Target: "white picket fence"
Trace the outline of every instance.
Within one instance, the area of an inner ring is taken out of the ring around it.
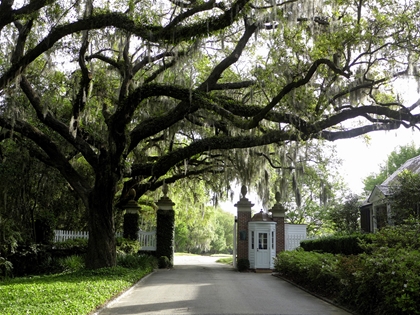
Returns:
[[[156,231],[146,231],[138,230],[138,240],[141,246],[141,250],[148,251],[156,251]],[[54,230],[55,234],[54,241],[57,242],[61,242],[65,241],[69,239],[78,239],[76,238],[89,239],[89,232],[85,231],[76,231]],[[121,237],[123,233],[116,233],[116,237]]]

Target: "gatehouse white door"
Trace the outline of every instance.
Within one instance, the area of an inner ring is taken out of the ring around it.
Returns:
[[[256,257],[256,262],[255,267],[258,268],[270,268],[270,256],[269,237],[269,233],[267,232],[263,232],[257,231],[256,236],[257,236]]]

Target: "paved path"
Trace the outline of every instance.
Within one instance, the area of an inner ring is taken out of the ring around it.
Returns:
[[[175,268],[168,270],[159,270],[142,280],[130,290],[98,312],[99,315],[118,314],[160,314],[213,314],[240,314],[317,315],[339,315],[350,314],[343,310],[325,302],[268,273],[240,273],[226,265],[216,263],[217,258],[200,256],[175,256]]]

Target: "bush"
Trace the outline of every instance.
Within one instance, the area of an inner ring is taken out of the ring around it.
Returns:
[[[7,278],[12,275],[13,266],[11,262],[0,256],[0,279]]]
[[[283,252],[277,256],[275,264],[276,270],[285,277],[315,292],[329,297],[361,314],[406,315],[416,314],[420,315],[420,294],[420,252],[417,248],[419,242],[418,237],[419,225],[408,225],[387,228],[372,236],[370,244],[361,245],[365,252],[358,255],[334,255],[327,253],[322,253],[301,251]]]
[[[148,267],[151,266],[154,268],[158,267],[157,266],[157,262],[156,258],[150,255],[142,254],[141,255],[137,254],[132,254],[118,253],[117,256],[117,266],[120,266],[125,268],[134,269],[143,269]]]
[[[80,238],[76,238],[78,239],[69,239],[65,241],[61,242],[58,242],[54,243],[54,248],[59,249],[77,249],[86,250],[88,245],[88,239]]]
[[[306,252],[302,250],[298,251],[286,251],[279,253],[275,260],[275,269],[282,275],[296,283],[318,293],[329,297],[333,295],[340,283],[337,270],[337,258],[335,255],[327,253],[323,254],[315,252]]]
[[[365,249],[361,245],[361,243],[371,243],[373,235],[369,234],[352,234],[350,235],[336,235],[319,238],[318,239],[301,241],[300,246],[306,251],[315,251],[319,252],[335,254],[352,255],[356,255],[362,253]]]
[[[173,266],[171,262],[167,256],[162,256],[158,258],[158,266],[160,269],[171,268]]]
[[[85,265],[85,262],[83,257],[75,255],[67,257],[58,259],[58,263],[64,272],[72,272],[84,269]]]
[[[240,272],[249,270],[250,266],[250,264],[249,260],[245,258],[240,258],[242,259],[238,259],[237,266],[237,270]]]
[[[124,238],[117,238],[116,241],[117,251],[123,252],[127,254],[136,254],[138,253],[140,249],[140,245],[139,241],[135,240],[132,240]]]
[[[8,256],[7,259],[13,266],[13,276],[20,276],[40,274],[51,273],[51,271],[55,271],[52,265],[53,261],[51,254],[49,250],[49,246],[38,244],[34,244],[27,246],[19,246],[13,254]]]

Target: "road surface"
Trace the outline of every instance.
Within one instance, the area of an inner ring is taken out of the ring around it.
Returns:
[[[150,315],[177,314],[200,314],[204,315],[227,314],[306,315],[344,315],[349,313],[313,296],[282,280],[267,273],[240,273],[227,265],[216,263],[217,258],[202,256],[176,256],[174,269],[168,270],[158,270],[138,283],[131,289],[95,314],[99,315],[138,314]]]

